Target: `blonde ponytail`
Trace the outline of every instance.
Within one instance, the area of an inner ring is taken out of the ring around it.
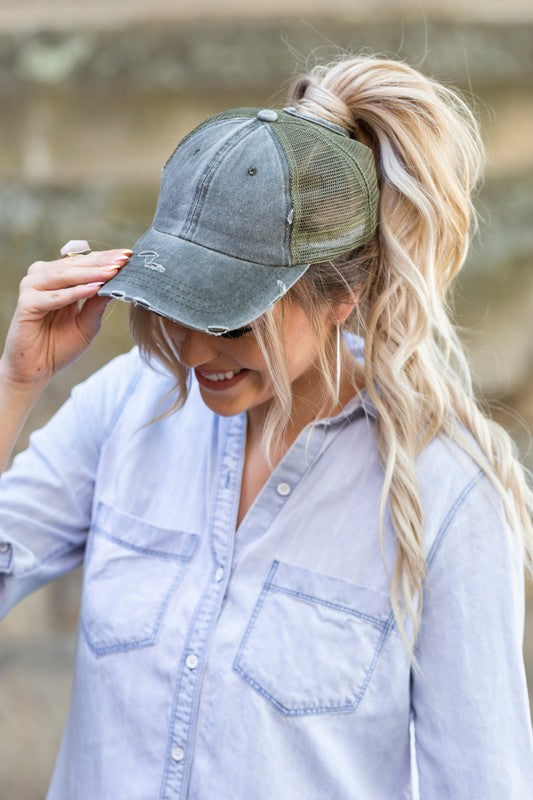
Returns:
[[[469,366],[448,314],[447,290],[465,262],[470,237],[477,224],[471,196],[484,170],[484,152],[476,119],[460,95],[401,62],[366,56],[344,57],[330,64],[320,65],[295,81],[288,100],[297,110],[341,125],[374,150],[380,185],[380,204],[377,255],[357,277],[362,284],[357,313],[349,320],[365,337],[364,381],[378,412],[376,430],[378,449],[385,470],[379,513],[380,544],[387,501],[398,542],[397,558],[391,585],[391,599],[397,623],[415,667],[414,646],[422,614],[423,582],[426,578],[423,520],[415,466],[416,457],[439,431],[450,437],[486,472],[502,499],[509,525],[519,538],[529,571],[533,571],[533,494],[526,482],[526,472],[519,462],[516,447],[504,429],[481,413],[472,385]],[[344,272],[347,282],[354,281],[346,260],[329,264]],[[405,626],[406,614],[412,624],[413,636],[409,641]],[[301,280],[313,280],[312,269]]]

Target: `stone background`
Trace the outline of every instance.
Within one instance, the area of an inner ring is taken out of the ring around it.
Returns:
[[[481,118],[489,156],[487,179],[478,199],[482,226],[455,292],[455,314],[479,390],[494,417],[508,428],[530,469],[533,465],[530,430],[533,419],[533,274],[530,267],[533,251],[533,135],[533,5],[519,0],[474,2],[381,0],[371,4],[357,0],[251,3],[205,0],[191,4],[174,0],[134,1],[15,0],[0,3],[0,267],[5,283],[0,298],[0,333],[3,338],[15,303],[18,281],[32,261],[56,259],[58,248],[69,238],[87,238],[94,250],[132,245],[151,222],[157,199],[161,167],[181,137],[206,116],[233,105],[282,105],[292,75],[347,48],[351,53],[363,48],[402,58],[431,75],[462,88]],[[66,714],[70,684],[80,585],[79,569],[22,601],[0,625],[0,800],[37,800],[45,795]],[[125,305],[117,303],[107,309],[104,330],[88,353],[48,387],[25,428],[19,448],[26,444],[29,431],[44,423],[69,393],[71,386],[130,345]],[[529,583],[525,656],[533,689],[533,591]]]

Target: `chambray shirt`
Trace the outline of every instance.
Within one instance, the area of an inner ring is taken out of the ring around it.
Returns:
[[[341,414],[304,429],[269,478],[239,527],[235,531],[248,416],[218,417],[202,401],[194,378],[186,405],[170,417],[147,426],[174,379],[145,365],[136,348],[112,361],[72,391],[72,395],[0,480],[0,611],[4,615],[21,597],[83,562],[83,586],[71,704],[47,800],[398,800],[420,794],[421,800],[529,800],[533,795],[533,746],[522,652],[524,592],[521,559],[493,487],[472,460],[440,435],[419,456],[416,463],[423,513],[428,572],[417,652],[422,674],[413,676],[391,610],[387,577],[378,542],[378,502],[383,479],[374,432],[376,412],[365,391],[353,397]],[[388,569],[393,570],[396,542],[387,512],[383,545]],[[349,346],[362,358],[362,341],[348,335]]]

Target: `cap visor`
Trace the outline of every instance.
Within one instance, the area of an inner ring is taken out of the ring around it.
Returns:
[[[116,298],[135,303],[188,327],[208,332],[222,332],[244,326],[272,307],[304,273],[310,265],[288,266],[258,264],[226,255],[181,238],[158,231],[152,227],[135,244],[133,254],[124,267],[98,291],[98,295]]]

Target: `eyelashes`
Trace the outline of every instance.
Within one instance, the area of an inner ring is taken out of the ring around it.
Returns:
[[[226,338],[230,338],[232,339],[241,337],[252,331],[252,327],[248,325],[244,327],[226,332],[220,335]]]

